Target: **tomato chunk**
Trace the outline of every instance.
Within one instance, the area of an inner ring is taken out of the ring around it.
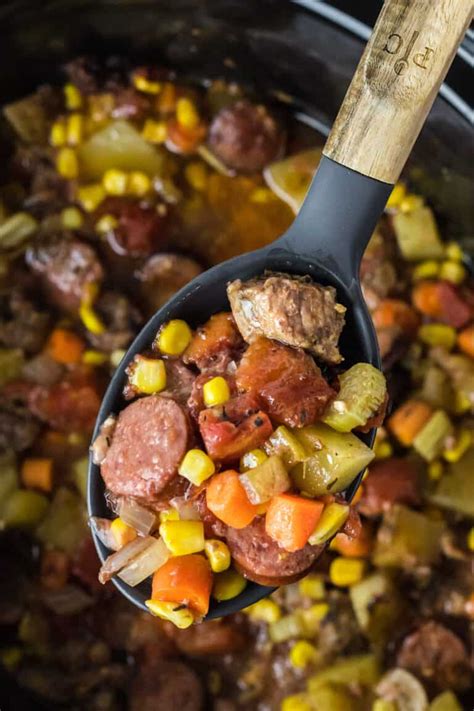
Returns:
[[[228,361],[243,347],[244,343],[231,312],[222,312],[214,315],[202,326],[198,328],[190,344],[184,354],[183,359],[185,363],[191,363],[195,365],[201,370],[213,369],[217,371],[225,369]]]

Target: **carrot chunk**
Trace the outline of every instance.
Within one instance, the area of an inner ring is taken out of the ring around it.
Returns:
[[[251,523],[257,514],[258,507],[252,504],[249,500],[237,473],[231,469],[213,476],[209,484],[206,489],[206,496],[207,506],[214,515],[229,526],[238,529],[244,528]]]
[[[213,577],[210,565],[204,557],[198,554],[192,554],[171,558],[154,573],[152,584],[152,600],[175,603],[189,607],[191,611],[201,617],[207,614],[209,607],[209,601],[212,588]]]
[[[21,471],[21,478],[25,487],[34,489],[38,489],[47,493],[51,492],[53,484],[53,460],[49,458],[28,458],[23,461]]]
[[[458,346],[461,351],[472,358],[474,358],[474,325],[470,325],[458,334]]]
[[[75,364],[80,363],[85,347],[83,339],[72,331],[62,328],[55,328],[50,335],[46,348],[47,351],[52,358],[59,363],[66,364]]]
[[[395,411],[388,420],[388,428],[397,438],[401,444],[407,447],[412,444],[417,435],[430,418],[433,413],[432,408],[426,403],[416,400],[408,400]]]
[[[317,501],[294,495],[286,494],[281,494],[272,499],[266,514],[265,525],[266,533],[283,548],[288,551],[293,552],[301,549],[305,546],[317,523],[322,513],[324,506],[323,502]]]

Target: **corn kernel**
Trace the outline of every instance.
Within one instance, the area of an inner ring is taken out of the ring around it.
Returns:
[[[281,711],[312,711],[313,707],[304,694],[301,693],[288,696],[283,699],[281,705]]]
[[[65,122],[61,120],[56,120],[51,127],[49,139],[50,144],[54,147],[61,147],[65,145],[66,141],[66,127]]]
[[[165,114],[170,114],[175,110],[176,106],[177,93],[176,88],[174,84],[170,82],[165,82],[161,93],[158,99],[157,103],[157,107],[160,113]]]
[[[159,82],[150,80],[141,74],[137,73],[133,75],[133,84],[136,89],[141,92],[150,94],[155,95],[159,94],[162,88],[162,84]]]
[[[250,201],[257,204],[266,204],[274,200],[275,200],[275,195],[271,189],[263,187],[256,187],[250,195]]]
[[[73,230],[78,229],[82,226],[84,221],[83,216],[80,210],[76,207],[71,206],[63,209],[61,213],[61,221],[64,228]]]
[[[464,253],[462,249],[457,242],[451,242],[445,245],[445,256],[447,260],[458,262],[462,262],[464,258]]]
[[[455,463],[459,461],[470,447],[473,439],[471,431],[465,428],[461,428],[456,439],[456,441],[453,447],[445,449],[442,454],[443,458],[450,463]]]
[[[161,144],[165,142],[167,138],[167,127],[166,122],[162,121],[155,121],[151,119],[147,119],[145,123],[142,131],[142,135],[145,140],[151,143],[156,144]]]
[[[79,114],[71,114],[67,120],[66,132],[68,145],[73,146],[77,146],[81,143],[83,134],[83,116]]]
[[[315,646],[306,640],[300,640],[295,642],[290,651],[289,658],[292,665],[297,668],[303,669],[316,660],[318,656]]]
[[[474,527],[471,527],[471,528],[468,533],[467,538],[467,545],[469,549],[469,550],[474,552]]]
[[[246,453],[241,457],[240,462],[240,471],[243,472],[247,471],[261,465],[268,459],[268,456],[263,449],[255,449]]]
[[[336,533],[343,525],[346,521],[349,515],[349,506],[334,502],[325,507],[321,516],[315,528],[308,541],[311,545],[320,545],[324,543]]]
[[[443,474],[444,470],[443,464],[439,460],[435,460],[428,465],[428,475],[431,480],[436,481],[440,479]]]
[[[377,698],[374,702],[372,706],[372,711],[398,711],[399,707],[396,702],[388,699]]]
[[[193,129],[198,126],[200,119],[195,105],[193,101],[186,97],[182,97],[177,100],[176,107],[176,117],[179,124],[186,129]]]
[[[166,388],[167,380],[166,368],[164,363],[161,359],[149,358],[138,354],[135,359],[131,368],[131,372],[129,378],[131,385],[140,392],[148,395],[160,392]]]
[[[180,465],[179,470],[179,474],[191,482],[196,486],[200,486],[207,479],[215,473],[215,465],[211,458],[203,451],[199,449],[192,449],[187,452]]]
[[[325,602],[319,602],[314,604],[309,608],[300,611],[300,615],[305,629],[311,636],[316,633],[322,620],[326,617],[329,612],[329,605]]]
[[[151,599],[145,602],[146,606],[153,615],[165,620],[172,622],[178,629],[185,629],[191,626],[194,622],[194,616],[190,610],[186,607],[183,607],[183,605],[171,602],[163,602]]]
[[[91,184],[80,187],[77,193],[78,200],[86,212],[94,212],[104,199],[106,195],[104,188],[99,184]]]
[[[66,179],[73,179],[77,178],[79,170],[77,157],[75,151],[71,148],[64,147],[59,150],[56,159],[56,167],[59,174]]]
[[[205,541],[205,545],[204,550],[212,571],[215,573],[220,573],[226,570],[230,567],[231,559],[230,551],[227,545],[222,541],[215,539],[210,539]]]
[[[108,355],[102,352],[94,350],[85,350],[82,356],[82,362],[87,365],[99,366],[105,363],[108,359]]]
[[[412,279],[415,281],[426,279],[435,278],[438,276],[440,269],[440,265],[438,261],[432,260],[427,260],[418,264],[413,270],[412,275]]]
[[[467,271],[465,267],[460,263],[452,260],[442,262],[440,269],[439,277],[452,283],[459,285],[466,279],[467,275]]]
[[[87,330],[96,335],[103,334],[106,330],[105,326],[100,318],[95,312],[91,306],[86,304],[81,304],[79,311],[79,315],[84,326]]]
[[[208,182],[208,172],[206,166],[200,162],[191,162],[186,166],[184,171],[185,177],[189,185],[196,191],[203,191],[206,189]]]
[[[137,537],[137,533],[135,529],[127,524],[119,517],[112,521],[110,528],[110,530],[115,540],[116,544],[119,549],[123,547]]]
[[[214,579],[214,583],[212,595],[216,600],[221,601],[232,599],[241,593],[246,588],[247,580],[233,569],[229,569],[221,573],[217,574]]]
[[[388,440],[384,440],[375,444],[374,451],[376,459],[385,459],[391,457],[393,454],[393,446]]]
[[[114,216],[109,214],[105,214],[96,222],[95,227],[96,232],[101,235],[105,235],[114,230],[119,226],[119,222]]]
[[[161,523],[159,529],[160,535],[168,549],[173,556],[178,556],[196,553],[204,550],[205,543],[204,534],[204,527],[201,521],[168,520]]]
[[[463,391],[457,390],[455,391],[454,408],[454,414],[460,415],[470,411],[471,407],[471,403],[469,397]]]
[[[104,174],[102,178],[102,184],[105,191],[108,195],[117,196],[122,196],[126,194],[127,190],[127,181],[128,177],[126,172],[118,169],[109,169]]]
[[[280,619],[282,615],[281,607],[273,600],[269,598],[265,598],[258,601],[245,609],[245,611],[252,620],[264,622],[268,624],[274,623]]]
[[[123,349],[115,349],[110,355],[110,362],[112,366],[112,367],[117,368],[120,364],[127,352]]]
[[[152,184],[150,179],[147,174],[141,171],[132,171],[128,176],[127,188],[127,192],[132,195],[139,197],[145,196],[152,188]]]
[[[400,204],[405,197],[407,192],[406,187],[403,183],[397,183],[394,187],[390,195],[386,204],[386,208],[394,208],[399,207]]]
[[[457,336],[456,330],[452,327],[441,323],[433,323],[431,324],[425,324],[420,327],[418,331],[418,339],[427,345],[432,346],[441,346],[449,350],[453,348],[455,344]]]
[[[206,406],[210,407],[223,404],[230,399],[230,389],[226,380],[221,376],[216,376],[203,385],[203,399]]]
[[[315,574],[309,574],[299,581],[298,585],[300,594],[309,598],[317,600],[323,599],[325,596],[325,587],[323,579],[319,576]]]
[[[170,321],[162,327],[157,336],[157,345],[161,352],[173,356],[181,355],[190,343],[192,336],[191,330],[185,321],[179,319],[175,319]]]
[[[73,84],[68,83],[64,87],[65,102],[68,110],[77,110],[81,108],[82,104],[82,96],[80,92],[77,87]]]
[[[399,207],[402,212],[410,212],[416,210],[420,208],[424,205],[424,201],[422,197],[418,195],[413,194],[409,194],[401,200]]]
[[[331,562],[329,573],[330,581],[335,585],[339,587],[346,587],[358,583],[363,577],[365,570],[365,561],[357,558],[348,558],[338,557]]]
[[[159,517],[160,523],[162,523],[166,521],[176,521],[180,520],[179,513],[177,509],[171,508],[160,512]]]

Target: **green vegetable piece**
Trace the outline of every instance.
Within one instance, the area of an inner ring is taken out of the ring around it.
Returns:
[[[72,474],[73,482],[79,492],[84,500],[88,499],[87,498],[87,488],[88,470],[89,458],[85,456],[75,462],[72,467]]]
[[[240,480],[246,491],[248,499],[254,504],[260,504],[270,500],[273,497],[289,489],[291,484],[290,480],[285,467],[280,457],[272,454],[268,459],[258,466],[240,475]]]
[[[328,540],[343,526],[349,515],[349,506],[334,502],[324,508],[323,512],[315,528],[308,541],[312,545],[320,545]]]
[[[382,372],[370,364],[366,363],[358,363],[339,376],[340,390],[335,400],[331,402],[323,417],[322,421],[339,432],[349,432],[356,427],[365,425],[370,418],[375,415],[382,405],[385,399],[387,390],[385,378]]]
[[[269,625],[269,635],[272,642],[277,643],[285,641],[294,638],[305,636],[306,631],[303,618],[296,612],[285,616],[274,622]]]
[[[346,489],[360,471],[364,469],[374,457],[373,451],[352,433],[339,433],[323,424],[318,424],[292,431],[308,451],[312,452],[311,456],[305,461],[297,464],[292,468],[290,475],[296,487],[301,491],[313,496],[318,496],[337,493]]]
[[[19,486],[18,479],[18,474],[16,460],[15,456],[13,452],[7,452],[0,456],[0,521],[3,517],[3,512],[7,501],[10,496]]]
[[[432,503],[451,510],[465,516],[474,517],[474,448],[470,448],[458,462],[449,465],[441,478],[438,482],[436,488],[429,498]]]
[[[396,590],[389,576],[382,572],[377,572],[365,578],[360,582],[350,587],[349,592],[351,601],[355,615],[360,627],[368,638],[374,644],[380,644],[384,646],[393,634],[393,630],[402,612],[402,606]]]
[[[455,389],[461,393],[471,405],[471,411],[474,412],[474,363],[473,359],[461,354],[453,354],[440,347],[431,348],[429,355],[448,375]]]
[[[164,159],[162,151],[148,143],[134,127],[126,121],[118,120],[111,123],[88,139],[78,150],[81,177],[88,180],[100,180],[103,174],[109,169],[116,169],[128,171],[143,171],[152,177],[162,175],[164,167]]]
[[[277,427],[265,444],[265,450],[268,455],[275,454],[279,456],[283,461],[286,467],[290,468],[296,463],[305,461],[310,454],[296,436],[285,425]]]
[[[48,103],[40,91],[36,92],[14,102],[5,105],[3,109],[3,114],[22,142],[29,144],[38,144],[43,145],[47,143],[50,123],[47,106]]]
[[[360,701],[343,685],[330,683],[320,686],[315,693],[310,695],[311,699],[314,705],[315,711],[357,711],[360,707]]]
[[[380,665],[377,658],[374,654],[362,654],[347,657],[337,660],[329,667],[317,673],[309,678],[308,683],[308,689],[310,693],[316,695],[321,687],[330,683],[346,685],[353,684],[359,684],[365,687],[369,688],[375,685],[380,677]]]
[[[321,148],[312,148],[271,164],[265,169],[263,175],[267,184],[274,193],[282,200],[287,203],[296,214],[299,210],[306,194],[321,157]]]
[[[45,514],[49,503],[47,497],[34,491],[28,490],[17,489],[10,494],[3,507],[1,522],[3,526],[10,527],[29,528],[33,528],[41,521]]]
[[[23,246],[26,242],[38,229],[38,223],[29,213],[23,212],[19,212],[6,219],[0,226],[0,253],[7,253],[18,249]]]
[[[412,211],[396,213],[392,218],[392,222],[399,248],[404,258],[409,261],[414,261],[430,259],[439,259],[443,257],[443,247],[433,212],[429,207],[423,206]]]
[[[421,566],[429,566],[437,561],[440,551],[440,538],[445,529],[445,521],[433,520],[424,514],[400,505],[396,505],[384,515],[383,521],[378,531],[375,549],[372,558],[374,565],[382,567],[397,567],[409,569]]]
[[[450,411],[454,403],[454,392],[446,374],[442,369],[435,365],[430,364],[424,374],[423,382],[420,394],[420,399],[430,405],[435,409],[441,409]]]
[[[0,349],[0,386],[2,386],[18,377],[21,373],[24,362],[23,354],[21,349]]]
[[[429,707],[429,711],[462,711],[462,707],[454,693],[451,691],[445,691],[434,698],[431,703]]]
[[[86,535],[87,528],[83,504],[79,497],[71,491],[63,487],[58,489],[45,517],[36,532],[37,536],[44,544],[61,549],[71,555]]]
[[[437,458],[442,452],[445,446],[446,437],[453,431],[453,427],[446,413],[442,410],[437,410],[431,417],[413,441],[413,447],[426,461],[430,462]]]

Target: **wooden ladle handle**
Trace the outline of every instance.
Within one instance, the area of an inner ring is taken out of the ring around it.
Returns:
[[[454,57],[455,53],[472,18],[474,6],[473,0],[386,0],[346,95],[323,152],[328,157],[340,164],[383,182],[394,183],[398,178]]]

